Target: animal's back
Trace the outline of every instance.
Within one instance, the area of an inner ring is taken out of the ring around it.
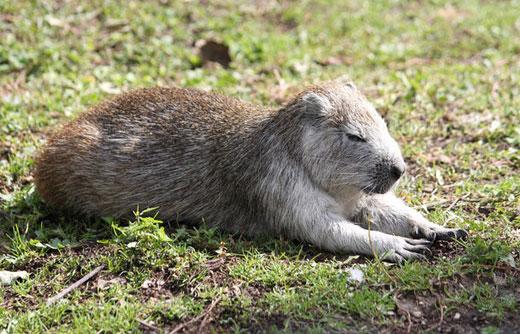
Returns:
[[[46,148],[36,161],[36,184],[38,192],[47,202],[69,210],[90,215],[120,217],[129,215],[136,206],[147,207],[158,207],[163,217],[171,219],[180,214],[183,220],[199,220],[202,215],[207,216],[214,210],[217,214],[219,202],[216,198],[226,185],[221,179],[230,172],[227,164],[231,161],[238,145],[261,125],[262,121],[269,113],[269,109],[247,103],[231,97],[190,89],[168,88],[147,88],[120,95],[110,101],[99,104],[69,123],[60,131],[50,138]]]
[[[37,189],[46,201],[60,207],[90,215],[120,217],[127,215],[136,207],[159,207],[161,218],[167,220],[178,219],[197,223],[204,217],[209,225],[249,235],[275,233],[306,241],[326,250],[371,254],[376,251],[394,261],[422,258],[431,240],[468,237],[466,230],[445,228],[430,222],[395,196],[391,190],[406,168],[397,143],[390,135],[384,121],[353,84],[326,83],[306,89],[277,111],[246,103],[233,98],[191,90],[158,88],[140,90],[125,94],[92,108],[52,137],[37,161],[36,177]]]

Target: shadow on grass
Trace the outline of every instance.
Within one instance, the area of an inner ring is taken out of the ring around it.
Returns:
[[[45,204],[35,190],[34,185],[30,185],[17,192],[13,192],[9,197],[5,195],[0,205],[0,231],[4,231],[0,236],[4,246],[11,249],[12,256],[23,257],[23,253],[31,247],[39,248],[41,253],[66,247],[77,247],[82,244],[98,242],[109,243],[117,242],[118,229],[123,229],[145,218],[153,218],[156,210],[144,210],[131,220],[79,216],[58,210]],[[282,236],[268,235],[257,237],[248,237],[243,235],[230,233],[214,228],[208,228],[203,221],[197,225],[188,225],[181,222],[164,222],[153,220],[164,227],[165,234],[171,238],[170,242],[181,243],[196,250],[209,253],[214,252],[221,252],[224,246],[227,252],[237,255],[247,253],[253,250],[257,252],[279,256],[283,256],[289,259],[312,259],[316,261],[335,260],[345,260],[352,256],[348,254],[335,254],[324,252],[309,244],[283,238]],[[363,256],[356,261],[361,262],[365,261]]]

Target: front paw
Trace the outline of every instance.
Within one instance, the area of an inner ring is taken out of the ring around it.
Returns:
[[[431,255],[431,251],[428,247],[431,245],[431,241],[424,239],[412,239],[401,237],[393,237],[389,246],[388,244],[386,252],[380,252],[380,255],[387,255],[382,259],[390,261],[401,263],[410,260],[425,260],[426,258],[425,254]]]
[[[438,240],[450,240],[454,239],[459,240],[464,240],[468,239],[469,235],[465,229],[459,228],[446,228],[436,225],[432,227],[430,226],[423,226],[417,225],[413,227],[410,236],[415,239],[426,239],[434,242]]]

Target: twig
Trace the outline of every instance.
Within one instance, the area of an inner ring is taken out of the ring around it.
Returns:
[[[209,306],[207,310],[198,316],[188,321],[181,324],[180,324],[171,331],[170,330],[169,334],[174,334],[178,332],[185,327],[192,324],[193,323],[195,323],[204,317],[205,319],[210,314],[215,306],[219,303],[223,296],[219,296],[218,298],[214,300],[212,304]],[[200,328],[199,331],[200,333]]]
[[[488,218],[485,216],[476,209],[475,206],[471,205],[473,204],[468,203],[468,206],[476,213],[482,218],[485,220]]]
[[[85,276],[79,280],[68,287],[64,289],[54,297],[48,299],[46,303],[47,305],[51,305],[63,297],[74,289],[78,287],[87,281],[95,275],[105,267],[105,265],[100,265],[93,270]]]
[[[152,330],[159,331],[161,330],[158,327],[151,324],[143,320],[136,318],[135,320],[142,325]]]
[[[206,313],[206,315],[202,321],[197,332],[202,333],[202,331],[205,327],[209,319],[210,319],[211,313],[213,309],[221,299],[222,298],[221,296],[218,298],[213,302],[205,313]]]
[[[407,333],[410,333],[411,332],[411,328],[412,324],[411,317],[410,313],[407,311],[406,311],[408,323],[407,329]]]
[[[451,201],[450,199],[443,199],[445,200],[441,200],[424,204],[418,206],[415,208],[422,208],[426,209],[431,207],[443,204],[445,204]]]
[[[420,205],[415,207],[416,208],[422,208],[426,209],[431,207],[448,203],[452,201],[452,197],[451,199],[445,199]],[[449,206],[448,210],[452,208],[454,205],[460,201],[467,202],[480,202],[484,199],[472,199],[466,198],[471,194],[467,194],[460,197],[456,198],[454,203],[453,203]]]
[[[450,205],[446,210],[447,211],[451,210],[459,201],[463,201],[466,200],[467,197],[469,197],[470,193],[468,193],[464,195],[455,199],[455,201],[451,204]]]
[[[400,305],[397,297],[394,297],[393,299],[395,304],[399,311],[401,311],[405,313],[407,317],[408,323],[407,329],[406,333],[410,333],[411,331],[412,322],[410,312],[405,308]]]
[[[446,210],[447,211],[449,211],[459,202],[460,198],[456,198],[458,199],[454,199],[456,200],[451,203],[453,204],[450,204]]]
[[[283,79],[281,78],[280,73],[278,70],[279,69],[275,69],[274,68],[273,73],[277,81],[279,86],[282,86],[284,83]]]

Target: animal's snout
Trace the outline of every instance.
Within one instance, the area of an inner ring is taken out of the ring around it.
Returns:
[[[391,166],[390,173],[392,177],[396,180],[400,178],[404,173],[406,169],[406,165],[403,163],[396,163]]]

